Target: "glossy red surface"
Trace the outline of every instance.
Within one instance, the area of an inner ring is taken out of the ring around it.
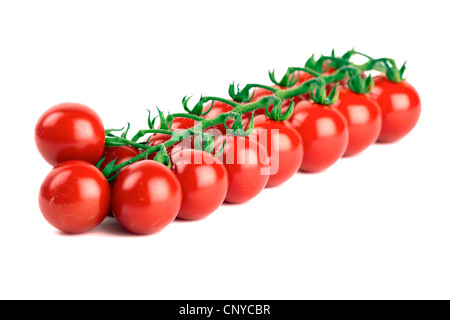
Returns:
[[[110,187],[107,180],[95,166],[83,161],[69,161],[56,166],[46,177],[41,186],[39,194],[39,205],[42,213],[46,220],[57,229],[67,233],[82,233],[90,230],[102,222],[109,212],[111,195],[110,192]]]
[[[302,138],[304,146],[304,155],[300,170],[308,172],[318,172],[326,169],[336,162],[340,158],[342,157],[347,147],[349,137],[347,121],[341,113],[329,107],[316,104],[309,101],[302,101],[295,106],[294,114],[289,120],[298,131]]]
[[[377,102],[368,95],[363,95],[355,93],[349,90],[341,89],[339,95],[339,100],[332,106],[344,115],[347,121],[349,133],[349,141],[344,156],[352,156],[359,153],[367,148],[375,142],[380,134],[382,123],[382,119],[381,110]]]
[[[225,201],[232,203],[243,203],[249,201],[260,193],[264,188],[268,181],[270,173],[270,161],[267,155],[267,151],[254,138],[233,136],[229,136],[226,141],[222,155],[219,157],[227,169],[229,181],[229,186]],[[217,148],[221,148],[225,137],[216,141]]]
[[[171,170],[162,164],[151,160],[145,160],[128,165],[118,176],[115,181],[112,191],[112,210],[117,220],[124,228],[133,233],[138,234],[150,234],[155,233],[161,230],[171,223],[176,217],[180,209],[182,198],[182,192],[179,180]]]
[[[382,128],[377,142],[394,142],[406,136],[416,125],[420,116],[421,110],[421,103],[420,98],[415,88],[405,81],[400,83],[393,83],[383,76],[378,76],[374,78],[375,85],[372,94],[375,98],[380,106],[382,111]]]
[[[35,140],[37,148],[45,160],[50,164],[54,166],[60,163],[71,160],[82,160],[90,163],[95,164],[101,159],[104,149],[105,139],[104,127],[100,118],[93,110],[84,105],[76,103],[61,103],[49,109],[41,116],[36,125],[35,130]]]
[[[181,219],[190,220],[195,220],[202,219],[214,212],[224,202],[228,188],[228,176],[226,168],[219,159],[209,153],[198,150],[187,149],[172,154],[173,170],[181,184],[183,194],[181,207],[177,217]]]
[[[281,122],[268,119],[263,115],[254,118],[255,128],[252,134],[258,141],[266,149],[271,162],[271,173],[266,187],[273,187],[282,184],[295,174],[299,169],[303,159],[303,142],[300,135],[288,121]]]

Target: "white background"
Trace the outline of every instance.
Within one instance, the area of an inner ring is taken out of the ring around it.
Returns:
[[[1,162],[0,279],[0,298],[133,299],[411,299],[450,298],[449,133],[450,106],[448,100],[448,32],[450,28],[445,1],[379,1],[368,4],[356,1],[84,1],[0,1],[0,94],[2,146]],[[51,168],[39,155],[34,144],[34,126],[39,116],[48,108],[60,102],[75,101],[91,106],[100,114],[107,128],[121,127],[128,121],[132,123],[132,131],[146,126],[147,108],[180,111],[182,96],[203,94],[226,96],[230,81],[268,83],[267,70],[275,68],[280,77],[287,66],[301,66],[311,54],[330,53],[332,48],[341,53],[353,47],[374,57],[391,57],[401,62],[408,60],[409,80],[421,94],[423,113],[415,130],[400,142],[389,145],[375,145],[356,157],[342,160],[321,174],[298,174],[279,188],[266,190],[251,202],[238,206],[224,206],[204,221],[188,223],[175,222],[158,234],[138,237],[126,233],[111,218],[90,233],[68,237],[48,225],[39,211],[37,199],[40,184]]]

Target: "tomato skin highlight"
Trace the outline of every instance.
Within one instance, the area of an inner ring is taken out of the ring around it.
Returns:
[[[263,114],[254,119],[255,129],[251,134],[266,148],[271,164],[271,173],[266,187],[274,187],[283,183],[298,172],[303,159],[303,143],[302,138],[295,128],[287,121],[282,122],[268,119]],[[273,154],[275,151],[277,154]]]
[[[224,202],[228,188],[228,176],[226,168],[219,159],[209,153],[199,150],[187,149],[172,154],[172,159],[173,163],[172,168],[175,174],[179,179],[183,193],[182,205],[176,218],[187,220],[197,220],[205,218],[216,210]]]
[[[39,194],[39,206],[44,217],[51,225],[60,230],[67,233],[76,234],[86,232],[92,229],[101,223],[105,218],[109,212],[111,195],[109,185],[107,180],[96,167],[89,163],[82,161],[68,161],[54,167],[44,180],[41,186]]]
[[[415,126],[419,119],[421,111],[421,101],[419,95],[413,86],[405,81],[398,83],[391,82],[384,76],[376,76],[374,79],[374,87],[372,94],[380,106],[382,111],[382,128],[379,136],[377,142],[394,142],[399,140],[408,134]]]
[[[366,149],[376,141],[381,131],[382,119],[381,109],[377,102],[368,95],[362,95],[341,88],[338,101],[331,107],[333,107],[343,114],[347,121],[349,133],[349,138],[348,145],[344,154],[345,157],[356,155]]]
[[[47,162],[53,166],[57,165],[63,162],[73,160],[80,160],[95,164],[101,159],[104,150],[105,140],[105,134],[103,125],[99,116],[90,108],[84,105],[77,103],[62,103],[48,109],[39,119],[35,128],[35,139],[36,145],[40,153]]]
[[[307,172],[319,172],[325,170],[342,157],[347,147],[349,138],[348,124],[344,116],[339,112],[329,107],[317,104],[310,101],[302,101],[296,105],[292,117],[288,120],[300,134],[302,138],[304,146],[304,155],[300,170]]]
[[[216,140],[216,150],[221,150],[225,138],[226,140],[222,155],[219,157],[227,170],[229,182],[229,186],[225,200],[225,202],[238,204],[246,202],[252,199],[260,193],[266,186],[269,178],[270,170],[270,161],[265,148],[258,143],[254,138],[237,136],[229,136]]]
[[[143,235],[152,234],[161,230],[171,223],[176,217],[181,206],[182,196],[182,189],[179,181],[173,172],[161,163],[150,160],[144,160],[132,164],[124,168],[120,174],[116,178],[112,191],[112,210],[117,220],[124,228],[133,233]]]

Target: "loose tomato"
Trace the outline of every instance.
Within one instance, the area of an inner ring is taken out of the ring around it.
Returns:
[[[225,138],[226,140],[222,155],[219,157],[222,161],[226,168],[228,173],[229,185],[225,201],[231,203],[243,203],[248,201],[253,198],[261,192],[267,184],[270,173],[270,162],[266,150],[253,138],[238,136],[231,136],[221,138],[216,141],[216,150],[221,150]]]
[[[116,179],[112,191],[112,209],[115,216],[118,221],[124,228],[133,233],[138,234],[151,234],[160,231],[173,221],[176,217],[180,209],[182,198],[182,189],[179,181],[173,172],[161,163],[150,160],[144,160],[125,167]]]
[[[301,136],[289,122],[282,122],[269,119],[262,115],[254,118],[255,130],[251,133],[266,150],[271,161],[270,176],[266,187],[272,187],[277,186],[285,182],[299,170],[303,157],[303,144]]]
[[[384,76],[378,76],[374,78],[374,88],[372,93],[381,108],[382,114],[382,128],[379,136],[377,142],[394,142],[406,136],[416,125],[420,116],[421,110],[421,102],[418,94],[414,87],[405,81],[398,83],[391,82]]]
[[[300,170],[308,172],[318,172],[326,169],[336,162],[344,153],[347,147],[349,138],[348,125],[344,116],[339,112],[329,107],[306,101],[302,101],[295,106],[294,113],[289,120],[298,131],[302,137],[304,145],[304,155]]]
[[[107,180],[96,167],[89,163],[82,161],[69,161],[57,165],[46,177],[41,186],[39,194],[39,206],[44,217],[51,225],[60,230],[67,233],[81,233],[89,231],[101,223],[105,218],[109,212],[111,195],[109,185]]]
[[[101,158],[104,150],[105,138],[104,128],[101,119],[93,110],[86,106],[78,103],[61,103],[49,109],[41,116],[36,125],[35,130],[35,140],[38,150],[46,161],[54,166],[60,163],[71,160],[82,160],[95,165]]]
[[[186,149],[172,154],[173,171],[180,181],[183,194],[181,207],[177,217],[181,219],[190,220],[195,220],[202,219],[214,212],[223,202],[226,196],[228,188],[228,175],[225,167],[219,159],[209,153],[199,150]]]
[[[333,106],[335,108],[344,115],[348,123],[349,137],[348,145],[344,154],[344,156],[352,156],[364,150],[376,141],[381,131],[382,121],[381,110],[377,102],[368,95],[357,94],[349,90],[340,89],[339,98]]]

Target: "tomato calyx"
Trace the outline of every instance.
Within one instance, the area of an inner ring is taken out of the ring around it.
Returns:
[[[331,91],[327,96],[327,92],[326,87],[322,82],[322,84],[312,89],[311,94],[311,98],[315,103],[323,105],[330,105],[334,104],[337,100],[339,96],[339,92],[338,85],[335,85]]]
[[[350,90],[358,94],[362,94],[362,95],[370,93],[373,89],[374,85],[374,83],[373,79],[371,75],[366,76],[363,74],[359,74],[361,75],[356,75],[350,78],[347,84]]]
[[[164,144],[159,145],[161,146],[159,151],[155,156],[153,160],[162,164],[168,167],[169,168],[171,168],[172,164],[171,159]]]
[[[406,62],[404,62],[404,63],[400,69],[398,69],[396,64],[394,60],[390,59],[387,59],[385,65],[386,63],[386,76],[391,82],[398,83],[405,81],[407,78],[406,74],[405,76],[406,70]]]
[[[294,111],[294,108],[295,104],[293,100],[290,100],[289,105],[289,106],[283,114],[283,102],[287,100],[282,100],[278,99],[273,105],[272,110],[269,111],[270,104],[267,104],[265,111],[266,116],[271,119],[278,122],[287,121],[292,115]]]
[[[266,90],[276,93],[277,89],[273,87],[259,84],[248,84],[242,89],[239,88],[239,84],[235,85],[234,80],[233,82],[229,87],[229,94],[232,99],[236,102],[241,103],[247,103],[253,100],[256,92],[254,89],[250,94],[250,90],[257,88],[265,89]]]
[[[235,136],[249,136],[252,132],[254,128],[254,117],[253,112],[246,130],[244,127],[242,119],[242,114],[238,113],[230,113],[227,117],[225,123],[224,121],[224,126],[227,132],[232,135]],[[227,121],[234,118],[234,122],[231,129],[227,126]]]
[[[319,78],[322,76],[321,72],[316,71],[313,69],[307,67],[303,68],[297,67],[289,67],[283,77],[280,81],[277,81],[275,75],[275,70],[269,71],[269,77],[272,82],[278,86],[287,88],[292,87],[297,84],[298,84],[300,77],[300,73],[298,72],[304,72],[314,77]]]

